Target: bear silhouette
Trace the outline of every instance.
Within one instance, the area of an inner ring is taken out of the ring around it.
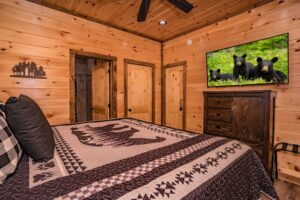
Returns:
[[[92,127],[88,125],[79,128],[75,127],[71,128],[73,134],[77,136],[80,142],[87,145],[96,146],[111,146],[115,147],[126,146],[141,145],[145,144],[161,142],[165,140],[165,138],[157,136],[154,138],[141,138],[131,137],[136,133],[140,131],[126,125],[119,127],[118,124],[110,124],[105,126],[97,127]]]
[[[21,75],[21,67],[20,63],[16,65],[14,65],[14,67],[12,68],[13,74],[14,75]]]
[[[41,65],[35,73],[35,76],[38,77],[45,77],[46,75],[46,73],[44,71],[42,66]]]

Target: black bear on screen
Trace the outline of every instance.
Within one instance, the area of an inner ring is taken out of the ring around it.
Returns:
[[[220,71],[222,70],[218,69],[215,71],[211,69],[210,71],[210,75],[211,81],[224,80],[234,80],[234,76],[231,74],[227,73],[221,74]]]
[[[240,75],[242,78],[247,80],[250,79],[254,79],[255,77],[255,70],[253,64],[249,62],[246,62],[246,60],[247,54],[242,55],[244,56],[239,56],[233,55],[234,61],[234,65],[233,74],[235,79],[238,80]]]
[[[278,57],[275,57],[270,60],[264,60],[260,57],[258,57],[257,60],[258,65],[257,66],[255,69],[256,73],[256,77],[260,77],[269,82],[273,82],[278,83],[285,82],[283,81],[287,80],[287,76],[282,72],[278,70],[274,70],[274,62],[275,64],[278,60]]]

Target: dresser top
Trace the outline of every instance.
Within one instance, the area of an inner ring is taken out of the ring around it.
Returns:
[[[227,90],[225,91],[203,91],[203,93],[210,94],[208,93],[213,94],[241,94],[245,93],[243,94],[249,93],[247,94],[254,93],[270,93],[274,94],[272,93],[276,94],[278,92],[271,90],[243,90],[239,91],[237,90],[231,91],[227,91]]]

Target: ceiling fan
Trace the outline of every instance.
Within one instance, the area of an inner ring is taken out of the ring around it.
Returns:
[[[151,0],[142,0],[138,15],[137,20],[139,22],[144,22],[146,19],[148,12],[150,6]],[[183,0],[168,0],[169,2],[181,10],[187,13],[191,11],[193,9],[193,5],[188,2],[189,1]]]

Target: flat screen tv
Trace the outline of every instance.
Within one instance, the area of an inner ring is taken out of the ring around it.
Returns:
[[[208,87],[236,86],[251,85],[274,84],[286,84],[289,80],[289,72],[288,68],[289,64],[288,58],[289,54],[289,35],[288,33],[264,39],[243,44],[236,46],[210,52],[206,53],[207,71],[207,81]]]

